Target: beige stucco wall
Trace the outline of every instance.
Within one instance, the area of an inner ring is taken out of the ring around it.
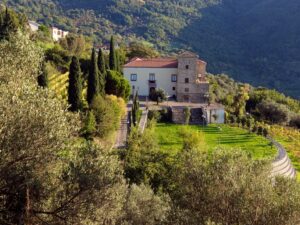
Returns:
[[[125,68],[123,69],[124,75],[124,77],[130,82],[131,86],[135,86],[135,90],[139,89],[139,95],[142,96],[148,96],[149,94],[149,74],[154,72],[156,81],[157,87],[162,89],[166,91],[169,97],[170,96],[176,95],[176,82],[172,82],[171,80],[172,74],[177,74],[177,68]],[[131,74],[137,74],[137,81],[132,81],[130,80],[131,76]],[[175,91],[172,90],[173,87],[175,87]]]

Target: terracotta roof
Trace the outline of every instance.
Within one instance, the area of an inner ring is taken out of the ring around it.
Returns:
[[[131,61],[124,65],[124,68],[176,68],[178,67],[178,63],[177,59],[171,58],[159,58],[151,59],[137,58],[133,58]]]

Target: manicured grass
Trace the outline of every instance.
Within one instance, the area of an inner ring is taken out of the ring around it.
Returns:
[[[226,125],[210,125],[206,127],[193,125],[189,128],[197,132],[203,132],[208,150],[211,151],[215,149],[219,146],[228,149],[239,148],[251,154],[255,159],[268,158],[275,158],[277,151],[275,148],[270,146],[270,142],[266,139],[264,137],[253,134],[241,128],[233,127]],[[161,150],[165,152],[169,152],[171,154],[176,154],[182,147],[183,143],[183,139],[181,133],[184,127],[183,125],[170,124],[158,123],[155,131]]]

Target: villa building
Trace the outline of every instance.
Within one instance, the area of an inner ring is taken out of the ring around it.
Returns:
[[[178,58],[159,58],[151,59],[135,58],[125,64],[123,70],[125,78],[130,82],[133,93],[137,90],[140,96],[149,96],[152,91],[159,88],[164,90],[169,97],[173,97],[176,101],[170,101],[165,105],[161,104],[162,108],[170,109],[172,113],[172,122],[180,124],[185,122],[185,108],[189,107],[191,115],[189,123],[192,124],[205,124],[214,123],[221,124],[225,122],[225,111],[224,106],[215,103],[210,105],[208,101],[209,95],[209,83],[206,77],[206,62],[200,60],[196,54],[189,52],[183,52],[176,57]]]
[[[148,96],[154,90],[158,88],[163,89],[169,97],[174,97],[179,102],[205,103],[208,99],[209,87],[209,83],[206,78],[206,62],[200,60],[196,54],[189,52],[184,52],[176,58],[159,58],[149,59],[135,58],[126,64],[124,66],[124,75],[129,81],[133,90],[138,90],[140,96]]]
[[[54,41],[58,41],[58,40],[66,37],[69,33],[68,31],[64,31],[55,27],[53,27],[51,28],[52,34],[52,36]]]
[[[59,29],[55,27],[51,27],[51,35],[54,41],[59,41],[61,39],[66,37],[69,33],[70,32]],[[29,27],[32,32],[36,32],[38,31],[40,26],[41,26],[40,24],[34,21],[28,21],[28,23]]]
[[[34,21],[29,21],[28,23],[31,31],[34,32],[38,31],[38,30],[40,26],[41,25]]]

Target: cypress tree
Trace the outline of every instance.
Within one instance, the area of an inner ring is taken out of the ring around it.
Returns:
[[[133,99],[132,110],[132,122],[134,126],[136,126],[138,121],[136,120],[138,120],[139,106],[138,91],[137,91]]]
[[[99,74],[96,55],[95,49],[93,49],[92,52],[91,60],[90,65],[88,79],[87,98],[88,103],[91,104],[94,97],[99,94]]]
[[[109,62],[109,66],[110,70],[116,70],[117,65],[116,64],[116,55],[114,43],[114,38],[112,35],[111,39],[110,44]]]
[[[71,106],[70,105],[70,110],[73,111],[77,111],[81,109],[82,103],[82,88],[81,71],[79,61],[77,58],[78,57],[73,56],[72,59],[71,66],[70,64],[69,78],[68,97],[68,101]]]
[[[49,82],[48,76],[48,72],[46,68],[46,64],[44,61],[42,66],[42,70],[41,74],[38,77],[38,85],[44,88],[48,88]]]
[[[106,73],[106,69],[105,60],[104,53],[102,49],[99,49],[98,58],[98,66],[100,73],[104,74]]]
[[[98,57],[98,61],[99,77],[99,84],[100,94],[104,95],[105,93],[105,84],[106,76],[105,61],[104,54],[102,50],[103,49],[99,49]]]
[[[120,60],[119,53],[118,51],[115,51],[116,63],[116,69],[115,70],[119,72],[121,72],[120,64]]]
[[[1,12],[0,25],[0,40],[8,39],[11,34],[12,33],[17,32],[19,25],[18,20],[15,15],[6,8],[4,15]]]

